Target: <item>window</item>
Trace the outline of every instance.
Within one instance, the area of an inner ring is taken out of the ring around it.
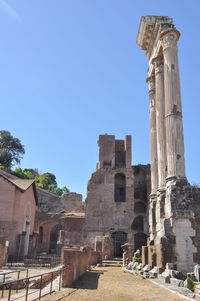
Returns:
[[[42,225],[39,229],[39,243],[42,243],[43,239],[43,229]]]
[[[126,200],[126,179],[124,174],[120,173],[119,173],[115,175],[115,194],[114,196],[115,202],[125,202]]]

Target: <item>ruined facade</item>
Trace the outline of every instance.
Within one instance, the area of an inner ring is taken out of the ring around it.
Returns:
[[[86,226],[87,242],[93,246],[95,242],[100,244],[104,240],[103,236],[110,237],[111,243],[111,256],[121,256],[122,250],[121,245],[128,241],[134,244],[134,248],[140,248],[146,241],[148,233],[148,228],[147,213],[148,209],[147,202],[148,189],[150,180],[150,172],[147,166],[141,166],[133,167],[131,164],[132,153],[131,152],[131,136],[126,136],[124,140],[116,140],[114,135],[106,135],[99,135],[98,147],[99,145],[99,160],[96,171],[92,175],[88,183],[85,213],[86,217]]]
[[[82,202],[82,195],[72,192],[67,193],[60,197],[46,190],[36,187],[39,202],[40,206],[39,204],[36,214],[35,225],[35,233],[37,233],[37,237],[36,254],[60,254],[62,246],[66,246],[79,245],[84,244],[85,222],[84,206]]]
[[[150,133],[151,173],[151,189],[149,215],[150,234],[149,247],[149,255],[153,254],[154,258],[154,265],[161,266],[165,266],[166,262],[176,263],[179,270],[184,272],[188,271],[192,271],[195,263],[200,263],[200,252],[199,228],[200,224],[199,220],[200,216],[200,194],[198,188],[190,186],[185,175],[184,143],[183,134],[182,111],[180,88],[178,57],[178,49],[177,45],[180,34],[175,27],[171,18],[159,16],[146,16],[141,18],[137,39],[137,44],[144,50],[149,61],[148,76],[147,80],[149,91]],[[153,259],[149,257],[150,265]]]

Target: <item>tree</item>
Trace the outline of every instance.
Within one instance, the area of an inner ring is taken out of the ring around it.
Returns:
[[[52,186],[53,184],[54,188],[57,188],[57,184],[55,175],[51,173],[47,172],[48,173],[45,173],[36,177],[35,179],[36,183],[36,185],[44,189],[48,190],[52,192],[53,188]]]
[[[62,194],[65,194],[70,192],[70,191],[65,185],[62,189]]]
[[[0,130],[0,165],[6,169],[8,170],[15,164],[19,164],[22,157],[25,153],[25,151],[24,147],[21,143],[21,142],[18,138],[14,138],[9,131]]]

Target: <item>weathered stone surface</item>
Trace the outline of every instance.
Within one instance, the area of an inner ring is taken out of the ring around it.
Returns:
[[[159,267],[155,266],[154,268],[149,271],[149,277],[152,278],[157,278],[158,276],[159,273],[160,275],[163,271],[163,269]]]
[[[196,281],[200,282],[200,265],[198,264],[194,266],[194,275],[196,279]]]
[[[150,190],[150,183],[149,179],[150,171],[150,167],[142,166],[131,167],[131,136],[126,136],[124,140],[117,140],[114,135],[100,135],[98,143],[99,147],[99,160],[96,171],[92,175],[88,183],[87,190],[86,206],[85,210],[86,214],[86,227],[87,241],[91,246],[94,245],[94,240],[96,236],[109,235],[112,241],[111,255],[117,257],[122,255],[121,245],[127,242],[132,243],[134,250],[140,249],[144,245],[147,238],[148,231],[147,208],[147,195]]]
[[[184,281],[182,280],[180,280],[176,278],[171,277],[173,278],[170,278],[170,283],[179,287],[184,287]]]
[[[148,76],[147,80],[149,91],[150,113],[150,144],[151,166],[151,190],[149,210],[150,239],[153,243],[148,245],[148,249],[143,256],[143,262],[147,264],[145,255],[148,253],[148,264],[164,267],[167,262],[176,262],[178,270],[185,273],[192,272],[195,263],[200,263],[200,236],[199,232],[200,220],[200,193],[199,189],[195,191],[187,182],[185,175],[184,142],[183,135],[182,110],[178,60],[178,49],[177,45],[180,35],[179,31],[175,27],[171,18],[164,16],[142,16],[140,24],[137,39],[137,44],[145,51],[149,61]],[[174,270],[174,267],[167,267]]]
[[[177,270],[177,265],[174,263],[166,263],[166,269],[169,270]]]

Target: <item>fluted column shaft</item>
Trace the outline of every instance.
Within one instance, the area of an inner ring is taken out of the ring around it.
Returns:
[[[156,112],[155,93],[155,79],[154,77],[150,77],[146,79],[148,84],[149,90],[149,107],[150,115],[149,113],[150,123],[150,147],[151,167],[151,194],[156,194],[158,184],[157,179],[157,143],[156,124]]]
[[[157,140],[157,147],[158,169],[158,188],[164,188],[166,183],[166,168],[167,164],[166,159],[166,144],[165,123],[165,105],[164,84],[164,68],[162,58],[159,57],[154,59],[155,77],[155,88],[156,110],[156,118]]]
[[[167,179],[185,177],[185,170],[184,147],[183,135],[182,112],[181,99],[180,88],[179,71],[177,51],[177,42],[180,34],[177,30],[173,29],[169,29],[161,32],[161,42],[163,50],[164,64],[164,81],[165,103],[165,112],[166,134],[166,140],[167,162]]]

